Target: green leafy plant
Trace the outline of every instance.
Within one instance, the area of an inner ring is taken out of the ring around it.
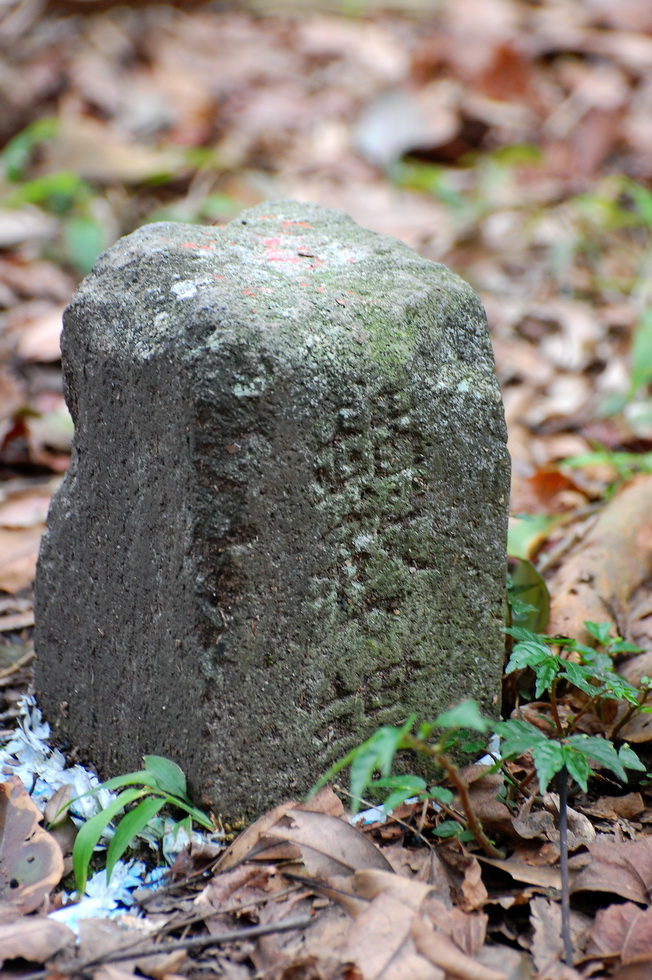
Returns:
[[[358,810],[361,801],[366,794],[386,796],[384,806],[396,806],[412,796],[424,801],[433,800],[446,811],[454,796],[450,790],[436,784],[429,786],[422,777],[409,774],[394,776],[390,774],[397,751],[408,750],[429,758],[444,771],[458,793],[465,817],[462,821],[457,814],[437,828],[436,835],[442,837],[461,836],[467,839],[474,838],[489,856],[496,857],[501,854],[487,837],[471,805],[466,785],[452,756],[457,749],[467,753],[478,752],[484,748],[484,739],[478,739],[478,735],[485,735],[492,725],[490,720],[483,718],[476,701],[468,700],[439,715],[433,721],[420,724],[414,733],[416,715],[411,715],[402,726],[383,726],[368,739],[333,765],[311,790],[311,796],[345,767],[350,766],[350,786],[354,812]],[[440,732],[434,740],[433,732]]]
[[[78,895],[84,895],[91,858],[95,849],[108,826],[121,812],[126,811],[120,820],[110,841],[106,859],[106,877],[108,882],[116,863],[140,833],[165,805],[169,805],[185,812],[189,818],[208,830],[213,830],[214,826],[206,814],[193,806],[187,794],[186,776],[177,764],[166,758],[154,754],[144,757],[145,769],[109,779],[82,795],[97,794],[101,789],[114,790],[125,787],[110,804],[83,824],[78,833],[73,848],[73,867]]]
[[[535,696],[537,700],[546,692],[550,700],[549,734],[526,722],[511,720],[498,723],[495,730],[506,740],[502,748],[503,757],[517,755],[531,749],[541,788],[545,789],[553,775],[565,765],[581,787],[586,791],[588,776],[591,770],[587,760],[594,759],[624,780],[626,776],[624,768],[644,768],[632,751],[624,744],[618,754],[610,740],[576,734],[580,718],[592,710],[601,716],[605,701],[624,701],[628,706],[610,732],[612,740],[635,713],[652,711],[647,703],[652,696],[652,681],[644,677],[640,687],[636,687],[615,672],[613,658],[624,653],[641,652],[641,648],[610,635],[611,624],[586,621],[584,626],[597,643],[597,649],[572,639],[544,636],[519,626],[507,627],[504,631],[517,640],[506,668],[506,674],[527,668],[533,671],[535,678]],[[563,722],[558,711],[558,691],[561,684],[570,685],[585,694],[584,703]],[[562,658],[556,650],[561,649],[575,655],[573,659]],[[522,748],[524,738],[530,738],[530,744]]]
[[[485,742],[476,738],[492,730],[502,737],[501,757],[493,771],[501,766],[508,780],[505,763],[530,751],[542,793],[555,775],[570,775],[585,792],[594,769],[604,767],[626,782],[628,769],[645,771],[645,767],[627,743],[617,749],[612,742],[624,724],[637,712],[652,710],[647,703],[652,696],[652,680],[645,678],[639,689],[615,673],[613,656],[641,650],[618,636],[610,636],[610,624],[587,622],[585,626],[598,645],[594,648],[572,639],[561,639],[538,634],[519,625],[504,628],[516,641],[506,671],[531,670],[535,678],[535,698],[549,695],[551,716],[542,715],[544,730],[521,718],[494,723],[482,716],[476,701],[467,701],[416,727],[416,716],[410,716],[402,726],[384,726],[331,767],[313,789],[313,793],[343,769],[350,765],[350,790],[356,811],[365,795],[385,796],[385,806],[394,807],[410,797],[423,801],[432,800],[447,812],[453,797],[448,789],[411,774],[392,775],[391,771],[397,751],[408,750],[432,760],[445,773],[458,796],[463,815],[450,811],[451,819],[438,826],[436,836],[461,836],[474,839],[489,856],[500,852],[487,837],[473,809],[466,784],[453,758],[455,750],[480,751]],[[586,735],[577,730],[581,717],[591,710],[600,716],[607,701],[625,702],[627,706],[607,738]],[[558,701],[561,684],[584,695],[581,706],[562,721]],[[559,648],[572,655],[572,660],[559,656]]]

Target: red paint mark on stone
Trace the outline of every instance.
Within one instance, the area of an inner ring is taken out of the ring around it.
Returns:
[[[246,288],[242,290],[242,295],[247,296],[255,296],[256,294],[255,290],[252,290],[248,288]]]
[[[274,252],[268,251],[265,256],[265,261],[300,263],[301,259],[297,256],[290,255],[283,252]]]
[[[317,287],[317,291],[321,293],[323,293],[325,290],[325,286],[321,285]]]
[[[263,242],[266,247],[279,246],[281,243],[281,239],[277,237],[272,238],[267,238],[263,239]]]
[[[223,280],[224,278],[224,276],[220,274],[213,274],[213,278],[217,280]]]
[[[180,247],[196,249],[200,247],[195,243],[191,242],[185,242],[187,243],[182,243]]]

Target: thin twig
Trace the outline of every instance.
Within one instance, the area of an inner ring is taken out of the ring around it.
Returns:
[[[405,736],[405,747],[432,757],[438,765],[442,767],[459,795],[460,804],[465,816],[467,827],[479,845],[487,856],[493,858],[504,858],[504,853],[493,845],[485,833],[481,823],[474,810],[468,792],[468,786],[461,777],[458,767],[448,756],[422,741],[411,736]]]
[[[7,667],[0,670],[0,679],[5,678],[17,672],[32,661],[35,655],[33,648],[24,654],[16,661]]]
[[[57,964],[56,970],[58,974],[73,976],[108,963],[160,955],[182,950],[200,949],[216,945],[220,945],[252,939],[278,932],[282,932],[306,928],[314,921],[313,917],[305,916],[300,918],[283,920],[279,922],[244,928],[210,936],[200,936],[168,943],[163,943],[140,950],[132,947],[128,952],[123,948],[118,951],[77,963]],[[42,980],[52,973],[52,969],[40,971],[23,976],[22,980]]]
[[[564,951],[564,962],[571,967],[573,963],[573,948],[570,929],[570,901],[569,878],[567,806],[568,772],[564,765],[558,773],[559,805],[560,860],[562,893],[561,904],[561,916],[562,920],[561,929]]]
[[[393,814],[383,810],[386,816],[394,822],[416,836],[425,845],[432,850],[432,843],[416,828],[407,822],[400,819]],[[339,784],[333,784],[333,789],[337,792],[357,801],[370,809],[381,811],[382,804],[376,804],[361,797],[355,796]]]

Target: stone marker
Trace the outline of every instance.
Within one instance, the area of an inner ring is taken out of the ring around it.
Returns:
[[[66,398],[76,426],[72,464],[50,510],[37,573],[36,631],[38,697],[49,721],[107,776],[141,767],[145,752],[170,756],[185,768],[198,800],[225,815],[252,814],[305,792],[330,763],[382,724],[400,722],[413,710],[424,718],[471,696],[496,713],[503,659],[502,621],[509,468],[503,411],[483,309],[472,289],[443,266],[429,262],[398,241],[363,229],[342,213],[289,200],[254,207],[222,229],[169,223],[146,225],[108,250],[81,285],[66,312],[62,344]]]

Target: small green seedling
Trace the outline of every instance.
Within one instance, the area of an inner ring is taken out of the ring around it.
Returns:
[[[458,795],[464,818],[451,811],[452,819],[437,827],[436,835],[473,837],[488,855],[496,856],[497,850],[485,835],[479,820],[475,816],[467,788],[451,755],[456,748],[468,752],[483,750],[485,741],[470,742],[469,731],[483,736],[492,729],[503,738],[500,764],[531,751],[541,793],[556,774],[567,772],[584,791],[594,768],[606,768],[626,782],[626,769],[645,771],[645,766],[626,743],[617,750],[611,739],[585,735],[576,731],[579,720],[589,709],[599,713],[606,701],[625,701],[628,707],[610,733],[612,740],[634,713],[652,711],[647,702],[652,696],[652,680],[645,678],[639,689],[614,672],[613,656],[641,650],[619,637],[610,637],[611,624],[586,622],[586,629],[597,642],[598,649],[570,640],[541,635],[519,626],[506,627],[505,632],[517,639],[506,672],[529,668],[535,673],[537,700],[547,692],[551,707],[550,731],[546,733],[528,722],[516,719],[496,723],[482,717],[476,701],[467,701],[438,716],[434,721],[421,724],[413,735],[416,717],[412,714],[401,727],[384,726],[331,767],[310,792],[314,793],[343,769],[350,765],[350,789],[356,812],[363,796],[389,792],[384,805],[393,808],[412,796],[423,801],[433,799],[446,811],[452,799],[450,791],[438,786],[429,786],[421,776],[390,774],[395,757],[403,749],[428,757],[445,772]],[[560,719],[557,702],[558,688],[561,683],[572,686],[587,695],[583,705],[563,723]],[[561,647],[574,653],[579,662],[561,658],[552,647]]]
[[[107,807],[83,824],[78,833],[73,848],[73,868],[78,896],[84,895],[92,855],[103,833],[114,818],[122,811],[133,804],[138,804],[124,814],[117,826],[108,848],[106,864],[106,878],[108,883],[116,863],[132,843],[134,839],[160,811],[167,804],[186,812],[190,818],[208,830],[215,830],[212,822],[202,811],[194,807],[188,797],[185,775],[177,764],[161,756],[149,755],[144,757],[145,769],[112,778],[81,795],[95,794],[102,789],[113,790],[126,787]]]

